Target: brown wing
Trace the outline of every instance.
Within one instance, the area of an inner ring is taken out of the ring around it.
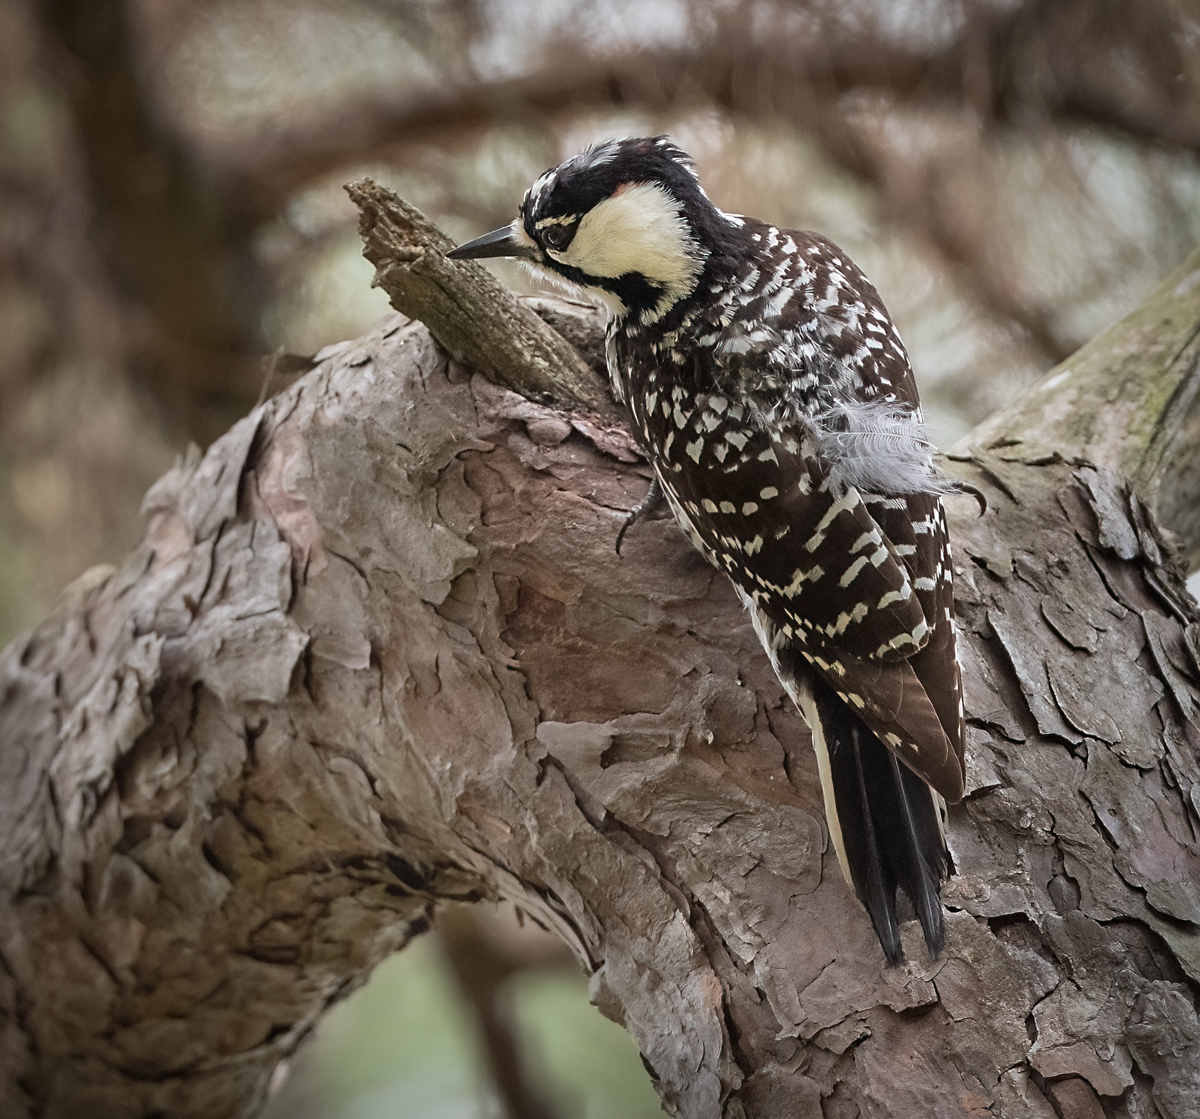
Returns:
[[[798,440],[787,434],[777,438],[752,425],[743,408],[717,393],[692,394],[676,388],[644,416],[644,428],[655,445],[660,482],[679,521],[708,559],[727,574],[790,644],[827,679],[880,738],[951,802],[962,797],[962,775],[957,672],[951,623],[945,618],[939,567],[944,526],[937,497],[913,494],[913,500],[864,498],[853,487],[835,493],[820,462],[804,454]],[[931,656],[924,655],[932,640],[937,647]]]
[[[670,410],[651,421],[660,481],[678,518],[710,561],[725,571],[786,636],[822,657],[839,651],[866,659],[898,660],[924,646],[928,628],[909,571],[855,489],[834,494],[819,463],[803,455],[797,442],[789,437],[777,439],[750,425],[741,407],[714,393],[670,402]]]
[[[945,783],[930,781],[949,802],[960,800],[965,776],[965,718],[960,667],[957,657],[953,599],[953,568],[944,509],[937,494],[910,494],[887,499],[867,494],[867,505],[908,566],[917,596],[931,631],[925,645],[907,660],[933,706],[952,749],[958,772],[956,794],[949,773]]]

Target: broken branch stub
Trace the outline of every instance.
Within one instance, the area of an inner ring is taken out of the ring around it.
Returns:
[[[455,244],[416,208],[369,178],[346,186],[347,192],[360,210],[359,230],[364,242],[364,254],[376,268],[376,284],[384,289],[396,310],[427,325],[432,335],[455,359],[495,381],[525,395],[611,414],[614,406],[603,380],[582,360],[574,349],[474,261],[449,261],[444,254]]]

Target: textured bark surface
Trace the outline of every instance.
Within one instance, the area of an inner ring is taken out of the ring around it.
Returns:
[[[1191,1117],[1200,1109],[1200,730],[1200,628],[1148,513],[1117,475],[1053,453],[1006,459],[993,446],[954,467],[988,493],[989,512],[954,498],[952,516],[971,734],[968,798],[951,812],[947,952],[930,962],[914,925],[904,928],[910,964],[887,969],[867,917],[844,883],[824,830],[816,768],[800,718],[788,705],[731,590],[662,516],[636,525],[616,559],[614,535],[648,480],[626,434],[501,388],[447,357],[421,324],[401,319],[323,354],[312,373],[165,476],[146,497],[147,539],[119,570],[94,570],[70,588],[52,618],[0,654],[0,1114],[18,1116],[251,1115],[323,1011],[426,925],[438,901],[505,897],[563,936],[589,974],[594,1002],[636,1037],[668,1109],[689,1119],[779,1117]],[[1180,393],[1200,375],[1177,367]]]
[[[1173,532],[1190,571],[1200,567],[1200,376],[1195,375],[1200,358],[1200,256],[1194,253],[1135,311],[1075,353],[1014,404],[985,421],[963,441],[975,450],[1004,458],[1035,461],[1050,455],[1084,460],[1117,472],[1129,481],[1157,518]]]

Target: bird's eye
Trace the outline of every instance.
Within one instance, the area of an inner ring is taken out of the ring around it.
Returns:
[[[542,240],[548,248],[559,251],[563,250],[571,243],[575,230],[575,224],[565,225],[551,225],[542,232]]]

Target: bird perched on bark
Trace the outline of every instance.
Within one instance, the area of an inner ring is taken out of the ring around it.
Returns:
[[[816,233],[782,230],[761,221],[722,212],[705,195],[689,157],[665,137],[606,140],[546,172],[529,187],[515,222],[449,252],[451,258],[515,257],[597,296],[610,310],[606,352],[614,394],[627,405],[659,487],[680,526],[710,563],[727,574],[746,606],[778,677],[812,730],[830,834],[844,872],[868,911],[888,961],[901,959],[896,890],[908,897],[934,955],[944,944],[940,885],[950,869],[942,825],[942,801],[959,801],[964,785],[964,718],[953,614],[951,557],[941,495],[956,487],[936,471],[906,350],[873,284],[835,244]]]

